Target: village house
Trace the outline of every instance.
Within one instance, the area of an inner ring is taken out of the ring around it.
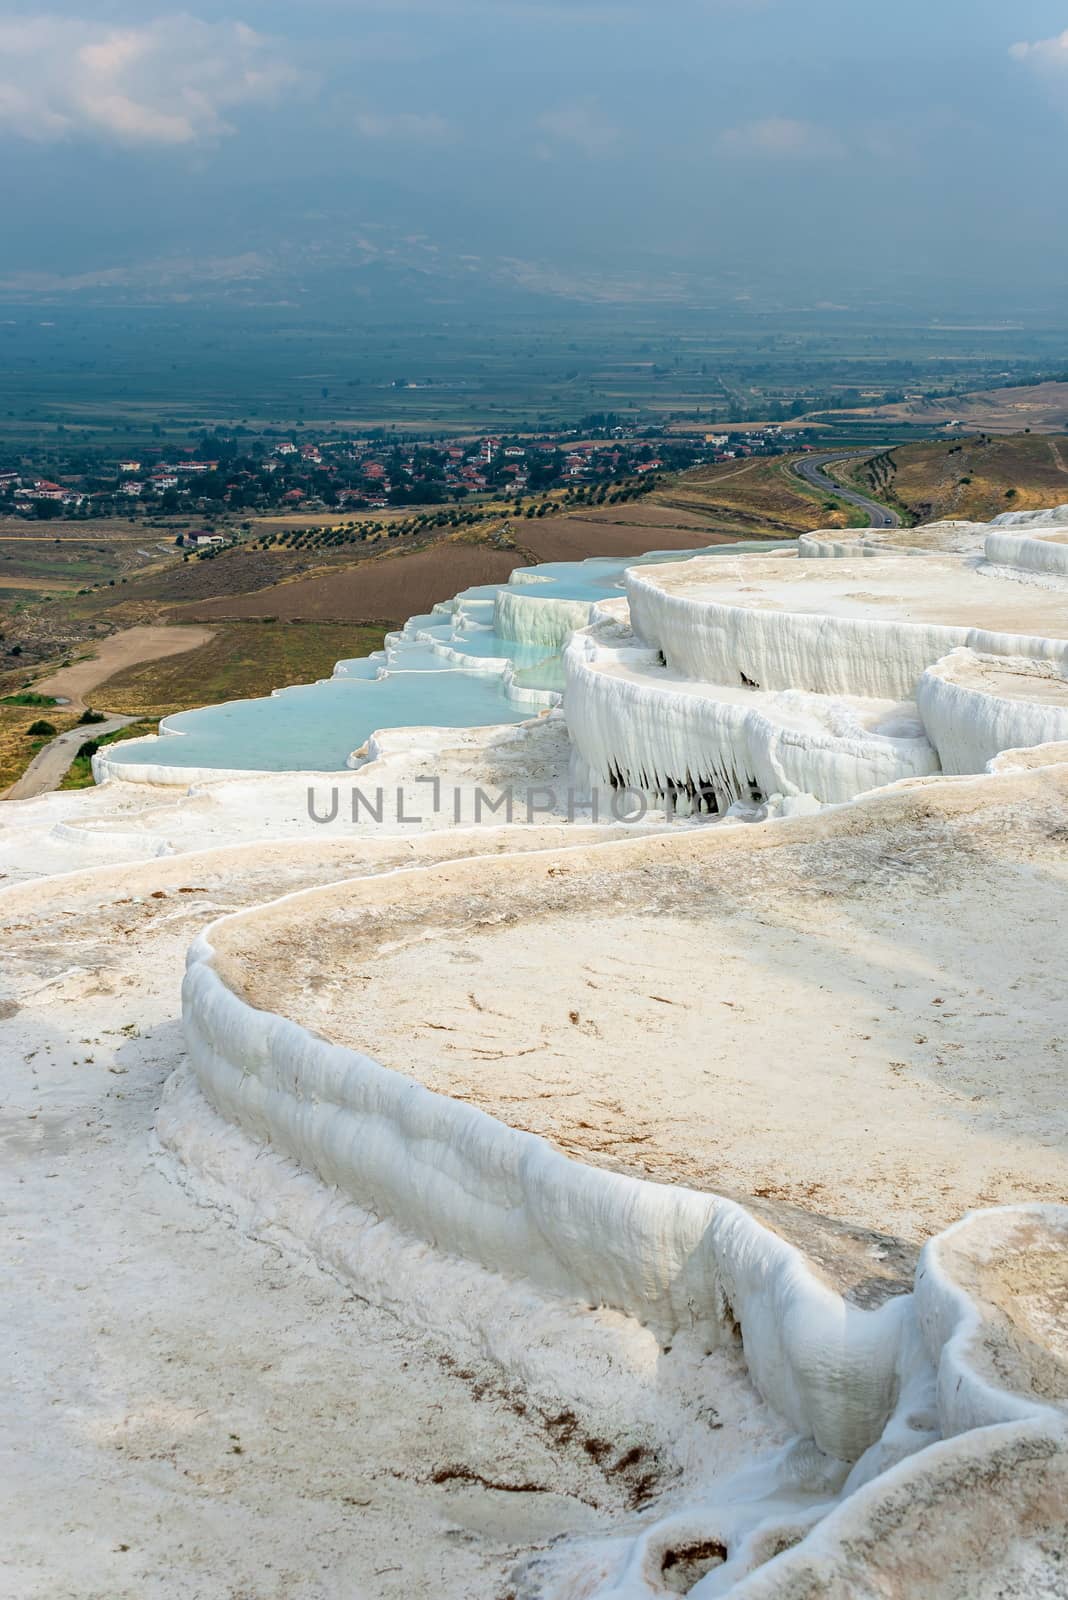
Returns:
[[[49,480],[38,478],[33,480],[30,485],[16,490],[16,499],[29,499],[62,502],[70,492],[59,485]]]

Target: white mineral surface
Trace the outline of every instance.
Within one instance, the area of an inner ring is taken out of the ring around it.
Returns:
[[[503,730],[398,729],[367,741],[349,772],[236,777],[116,768],[98,789],[0,806],[0,1071],[3,1075],[6,1420],[0,1591],[28,1600],[401,1600],[653,1600],[657,1598],[1056,1600],[1068,1573],[1068,1015],[1061,931],[1068,923],[1068,511],[974,525],[806,537],[801,556],[711,557],[630,571],[624,599],[549,617],[525,591],[508,625],[547,646],[571,626],[564,710]],[[643,791],[636,827],[611,818],[621,783]],[[477,793],[514,796],[514,811],[472,816]]]

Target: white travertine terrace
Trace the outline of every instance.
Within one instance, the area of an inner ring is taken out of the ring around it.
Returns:
[[[524,644],[532,644],[559,649],[573,630],[589,622],[592,605],[588,602],[538,598],[538,584],[531,583],[520,587],[507,587],[500,590],[495,601],[495,629],[503,637]]]
[[[983,655],[960,648],[925,670],[917,689],[917,701],[923,723],[947,774],[980,772],[1003,751],[1055,743],[1068,739],[1068,664],[1020,657]]]
[[[758,1393],[797,1435],[792,1449],[739,1476],[688,1482],[632,1535],[558,1548],[527,1571],[527,1594],[655,1597],[668,1552],[716,1544],[723,1557],[691,1591],[696,1595],[880,1594],[887,1574],[905,1563],[913,1593],[982,1596],[989,1571],[987,1497],[1001,1519],[1027,1526],[1034,1574],[1055,1571],[1068,1478],[1068,1334],[1059,1304],[1068,1284],[1068,1209],[1053,1203],[1065,1180],[1056,1041],[1068,1020],[1057,958],[1041,963],[1026,938],[1035,920],[1055,925],[1068,908],[1068,869],[1055,829],[1068,797],[1068,767],[910,786],[785,827],[697,831],[578,850],[476,859],[317,890],[218,923],[191,949],[184,1004],[191,1065],[203,1102],[181,1084],[160,1128],[176,1149],[204,1149],[207,1111],[416,1239],[550,1296],[613,1308],[653,1328],[664,1345],[694,1329],[711,1349],[739,1335]],[[721,1152],[734,1194],[756,1187],[762,1150],[787,1196],[818,1179],[819,1211],[864,1221],[867,1242],[772,1199],[746,1206],[717,1195],[716,1159],[701,1142]],[[946,1147],[957,1140],[979,1166],[960,1169],[961,1193],[1049,1194],[1044,1205],[1008,1205],[946,1230]],[[910,1248],[878,1230],[897,1221],[893,1195],[907,1169],[913,1202],[930,1209],[905,1234],[937,1234],[918,1258],[913,1294],[894,1293]],[[931,1062],[946,1115],[940,1127],[926,1095],[897,1077],[917,1023],[940,1034]],[[941,1539],[956,1548],[955,1587],[942,1585],[934,1552],[912,1550],[922,1508],[940,1507]],[[995,1006],[996,985],[1018,988],[1030,975],[1037,1007],[1030,1021]],[[1021,818],[1012,857],[998,855],[1006,809]],[[819,1137],[788,1097],[791,1080],[817,1117]],[[849,1172],[866,1127],[876,1146]],[[643,1139],[606,1105],[631,1110]],[[929,962],[954,939],[950,962]]]
[[[623,625],[607,619],[575,635],[565,653],[567,719],[572,738],[597,784],[617,779],[654,795],[712,793],[721,812],[735,802],[810,793],[825,803],[844,801],[902,778],[928,775],[939,771],[939,759],[927,738],[915,705],[898,701],[812,694],[796,690],[764,692],[736,684],[725,686],[696,681],[669,669]]]
[[[626,601],[602,603],[589,627],[575,634],[565,653],[566,711],[577,753],[596,782],[614,782],[723,812],[733,804],[810,796],[826,805],[909,777],[979,771],[1003,749],[1063,738],[1063,687],[1068,673],[1068,527],[1027,514],[988,525],[941,523],[926,529],[805,535],[796,561],[771,556],[713,563],[700,559],[626,573]]]
[[[1068,1474],[1066,1335],[1057,1307],[1068,1276],[1068,1211],[1056,1089],[1059,996],[1050,991],[1021,1076],[998,1069],[1022,1043],[1017,1017],[1004,1035],[990,997],[999,984],[1043,983],[1026,930],[1063,920],[1067,875],[1055,817],[1067,790],[1056,741],[1068,741],[1068,585],[1061,587],[1059,525],[899,532],[905,551],[831,543],[836,561],[694,560],[626,573],[626,600],[603,602],[565,648],[565,713],[579,768],[591,780],[730,807],[804,795],[841,808],[766,841],[744,829],[452,864],[318,892],[216,925],[191,951],[184,1005],[194,1080],[212,1113],[337,1187],[363,1210],[503,1278],[521,1277],[541,1293],[610,1307],[653,1328],[664,1345],[695,1328],[711,1349],[738,1332],[759,1395],[798,1435],[788,1453],[662,1506],[639,1535],[564,1546],[518,1573],[524,1596],[582,1596],[876,1594],[906,1564],[909,1593],[981,1596],[985,1584],[1050,1583],[1061,1553]],[[959,1104],[965,1080],[942,1081],[968,1149],[957,1198],[939,1166],[954,1136],[922,1092],[911,1107],[900,1079],[943,993],[910,1017],[906,991],[951,988],[954,1013],[986,1018],[965,1043],[940,1032],[939,1067],[958,1048],[998,1087],[997,1135]],[[891,1271],[857,1276],[856,1239],[772,1199],[756,1152],[772,1152],[783,1199],[818,1177],[823,1209],[870,1230],[901,1228]],[[772,1064],[782,1059],[811,1102],[826,1095],[825,1140],[852,1151],[881,1128],[883,1149],[867,1161],[868,1199],[823,1151]],[[919,1218],[900,1212],[894,1193],[905,1168],[928,1234],[911,1294],[893,1292]],[[989,1500],[1004,1524],[1031,1530],[1026,1560],[988,1562]],[[200,1147],[198,1100],[185,1083],[164,1125],[175,1147]],[[844,1047],[842,979],[858,969],[848,1076],[832,1091]],[[1007,1206],[946,1227],[977,1193],[990,1200],[1041,1193],[1044,1204]],[[632,1044],[662,1038],[661,1006],[678,1063],[652,1068]],[[1024,805],[1031,823],[1003,861],[1001,816]],[[925,968],[924,950],[951,947],[960,975]],[[936,1507],[940,1530],[921,1554],[916,1529]],[[732,1195],[763,1194],[748,1206],[718,1195],[717,1167]],[[550,1020],[555,994],[568,1022]],[[983,952],[993,924],[1001,948]]]
[[[494,1579],[519,1600],[715,1600],[1061,1600],[1068,1568],[1068,998],[1058,933],[1068,919],[1068,508],[977,524],[804,537],[796,560],[785,555],[705,558],[628,571],[625,599],[540,612],[534,594],[507,595],[509,637],[556,645],[567,628],[565,710],[507,730],[394,730],[362,748],[360,782],[518,786],[590,780],[729,814],[727,825],[681,824],[457,828],[448,816],[326,835],[307,817],[303,778],[185,774],[186,792],[129,783],[120,767],[96,793],[26,802],[0,814],[0,903],[26,974],[16,1003],[31,1096],[58,1029],[72,1057],[114,1026],[121,993],[125,1050],[141,1025],[175,1029],[163,963],[193,938],[181,997],[187,1053],[164,1090],[155,1131],[205,1205],[226,1207],[432,1335],[498,1365],[505,1407],[536,1394],[601,1448],[635,1436],[658,1464],[627,1507],[529,1515]],[[480,1501],[469,1523],[432,1509],[411,1540],[474,1539],[501,1514]],[[489,1499],[540,1498],[521,1468],[483,1483]],[[423,1567],[419,1586],[453,1600],[475,1591],[468,1570],[439,1586]],[[155,964],[151,1003],[138,1004],[137,962]],[[359,1388],[365,1353],[354,1348],[346,1386]],[[130,1099],[142,1140],[147,1104]]]
[[[892,553],[927,554],[936,553],[986,557],[989,562],[1027,570],[1065,573],[1068,568],[1059,554],[1048,547],[1068,544],[1068,503],[1052,510],[1002,514],[989,524],[950,519],[907,529],[818,530],[799,536],[798,553],[801,558],[835,558],[845,556],[871,556]],[[1022,542],[1014,546],[1006,542],[1011,539]]]
[[[983,572],[966,560],[933,555],[922,563],[890,555],[858,565],[848,560],[824,563],[758,557],[712,563],[702,559],[626,574],[631,625],[641,640],[663,652],[670,668],[710,683],[748,683],[766,690],[801,689],[809,692],[895,698],[910,697],[924,668],[959,645],[987,652],[1056,660],[1068,658],[1068,590],[1046,591]]]
[[[797,553],[800,558],[839,558],[849,556],[872,556],[903,553],[917,555],[944,554],[973,556],[982,554],[991,525],[963,520],[950,519],[910,529],[901,528],[846,530],[816,530],[799,536]]]
[[[1068,522],[1064,525],[1047,528],[1039,525],[1028,532],[1008,531],[990,533],[984,543],[984,553],[991,564],[1043,576],[1068,579]]]

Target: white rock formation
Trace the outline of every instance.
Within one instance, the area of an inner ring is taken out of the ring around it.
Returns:
[[[991,525],[963,520],[949,519],[910,529],[817,530],[799,535],[797,555],[801,558],[837,558],[849,556],[872,556],[903,553],[917,555],[942,554],[981,555]]]
[[[317,969],[335,992],[346,993],[345,897],[369,947],[352,950],[365,1004],[379,1000],[366,955],[412,947],[424,967],[444,937],[465,989],[480,965],[488,918],[552,929],[548,901],[601,884],[622,903],[636,894],[653,938],[657,884],[673,905],[672,870],[694,891],[694,975],[717,945],[714,926],[698,927],[710,882],[736,883],[739,907],[768,914],[752,889],[768,848],[758,833],[714,831],[594,849],[428,868],[388,880],[321,889],[217,923],[192,947],[183,998],[191,1067],[207,1105],[257,1146],[290,1159],[402,1234],[553,1298],[611,1308],[651,1328],[664,1346],[691,1332],[710,1350],[740,1337],[749,1374],[762,1399],[796,1437],[785,1452],[664,1501],[638,1532],[560,1545],[520,1569],[519,1594],[653,1600],[670,1569],[684,1567],[694,1595],[878,1594],[894,1570],[929,1595],[982,1595],[1013,1579],[1013,1558],[993,1560],[985,1534],[989,1495],[1003,1526],[1028,1529],[1025,1568],[1038,1593],[1055,1592],[1068,1470],[1068,1330],[1059,1307],[1068,1277],[1068,1207],[1016,1205],[977,1215],[939,1235],[921,1254],[913,1290],[866,1309],[834,1285],[835,1265],[817,1271],[793,1242],[734,1202],[677,1182],[668,1186],[568,1157],[556,1146],[481,1111],[498,1051],[485,1049],[474,1103],[441,1094],[296,1020],[307,975]],[[1050,767],[1024,777],[974,778],[970,792],[901,786],[875,811],[849,807],[810,822],[778,847],[827,889],[842,851],[898,835],[942,857],[949,875],[998,828],[998,805],[1057,806],[1065,794],[1065,769]],[[317,928],[337,928],[336,941],[265,1010],[273,959],[302,961]],[[472,1049],[485,1034],[482,1002],[472,1006],[467,1040],[448,992],[435,987],[442,1038]],[[982,907],[1017,942],[1035,902],[1004,898],[1013,873]],[[163,1128],[177,1148],[196,1149],[198,1112],[186,1086]],[[598,957],[572,940],[574,958],[606,984],[615,940],[609,918]],[[911,919],[933,891],[924,883],[897,913]],[[931,1549],[913,1550],[919,1525],[937,1516]],[[1043,865],[1058,858],[1036,813]],[[950,1581],[938,1570],[949,1547],[958,1551]],[[789,874],[778,874],[778,899],[790,895]]]
[[[896,699],[910,697],[924,668],[956,646],[1058,661],[1068,656],[1067,592],[1035,594],[1025,585],[986,574],[967,561],[935,556],[921,563],[891,555],[856,567],[848,560],[833,563],[783,562],[769,556],[713,564],[704,559],[627,573],[626,584],[632,628],[644,642],[662,651],[669,666],[689,677],[726,685],[747,681],[754,687]]]
[[[983,543],[987,561],[994,565],[1064,580],[1068,579],[1068,525],[1047,528],[1041,525],[1027,533],[1019,531],[990,533]]]
[[[929,667],[922,676],[917,691],[917,704],[929,737],[947,774],[980,772],[1003,751],[1043,745],[1068,739],[1068,666],[1064,664],[1019,657],[982,655],[960,648]]]
[[[714,796],[713,810],[725,811],[735,802],[811,794],[824,803],[840,802],[904,778],[937,773],[939,759],[928,741],[914,704],[787,691],[770,692],[694,681],[670,670],[623,625],[606,620],[575,635],[565,653],[567,719],[571,735],[596,784],[622,783],[658,796]]]
[[[826,559],[791,561],[772,556],[712,563],[703,559],[627,572],[626,601],[601,604],[591,626],[576,633],[565,653],[565,711],[579,756],[597,780],[687,799],[724,813],[734,803],[806,796],[831,804],[908,777],[979,770],[1001,750],[1065,736],[1057,702],[1068,665],[1068,529],[1028,517],[987,526],[954,524],[849,537],[820,533],[803,536],[799,555]],[[987,662],[985,692],[978,692],[978,657]],[[961,679],[963,651],[970,655],[969,686]],[[995,657],[1014,663],[997,676]]]
[[[27,1593],[190,1594],[235,1557],[234,1592],[263,1593],[308,1562],[368,1600],[510,1592],[520,1600],[657,1600],[670,1593],[749,1600],[1061,1600],[1068,1559],[1068,1175],[1064,1157],[1065,984],[1055,932],[1068,918],[1068,511],[975,525],[805,537],[799,555],[696,559],[628,571],[625,599],[600,603],[478,595],[413,623],[386,646],[383,671],[427,653],[548,698],[494,644],[566,650],[566,710],[505,730],[406,729],[371,736],[353,757],[363,786],[543,787],[563,824],[569,759],[589,778],[728,813],[732,826],[475,827],[450,809],[316,823],[306,792],[339,787],[339,773],[243,777],[101,765],[102,789],[0,807],[0,918],[9,940],[0,986],[13,1197],[27,1291],[13,1296],[13,1412],[26,1460],[45,1438],[50,1469],[14,1484],[4,1563]],[[397,1334],[363,1315],[306,1407],[293,1368],[322,1368],[316,1321],[295,1311],[294,1249],[408,1324]],[[271,1245],[265,1288],[246,1265],[220,1272],[220,1209]],[[325,1432],[369,1387],[392,1425]],[[441,1375],[460,1361],[488,1412],[460,1413]],[[146,1132],[153,1117],[189,1191],[165,1184]],[[206,1376],[184,1370],[210,1345],[209,1310],[226,1352]],[[222,1537],[204,1516],[205,1493],[234,1495]],[[126,1573],[132,1505],[150,1553]],[[212,1288],[195,1327],[183,1313],[204,1273]],[[182,1060],[174,963],[185,948]],[[361,1540],[394,1560],[349,1559]],[[413,1443],[384,1464],[397,1430]],[[271,1454],[287,1415],[302,1421]]]

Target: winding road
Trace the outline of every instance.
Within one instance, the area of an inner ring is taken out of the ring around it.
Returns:
[[[807,455],[793,464],[793,471],[810,486],[834,496],[865,512],[869,516],[872,528],[893,528],[901,526],[901,518],[896,512],[855,490],[844,487],[823,469],[836,462],[854,457],[867,458],[880,452],[870,449],[849,451],[837,451]]]

